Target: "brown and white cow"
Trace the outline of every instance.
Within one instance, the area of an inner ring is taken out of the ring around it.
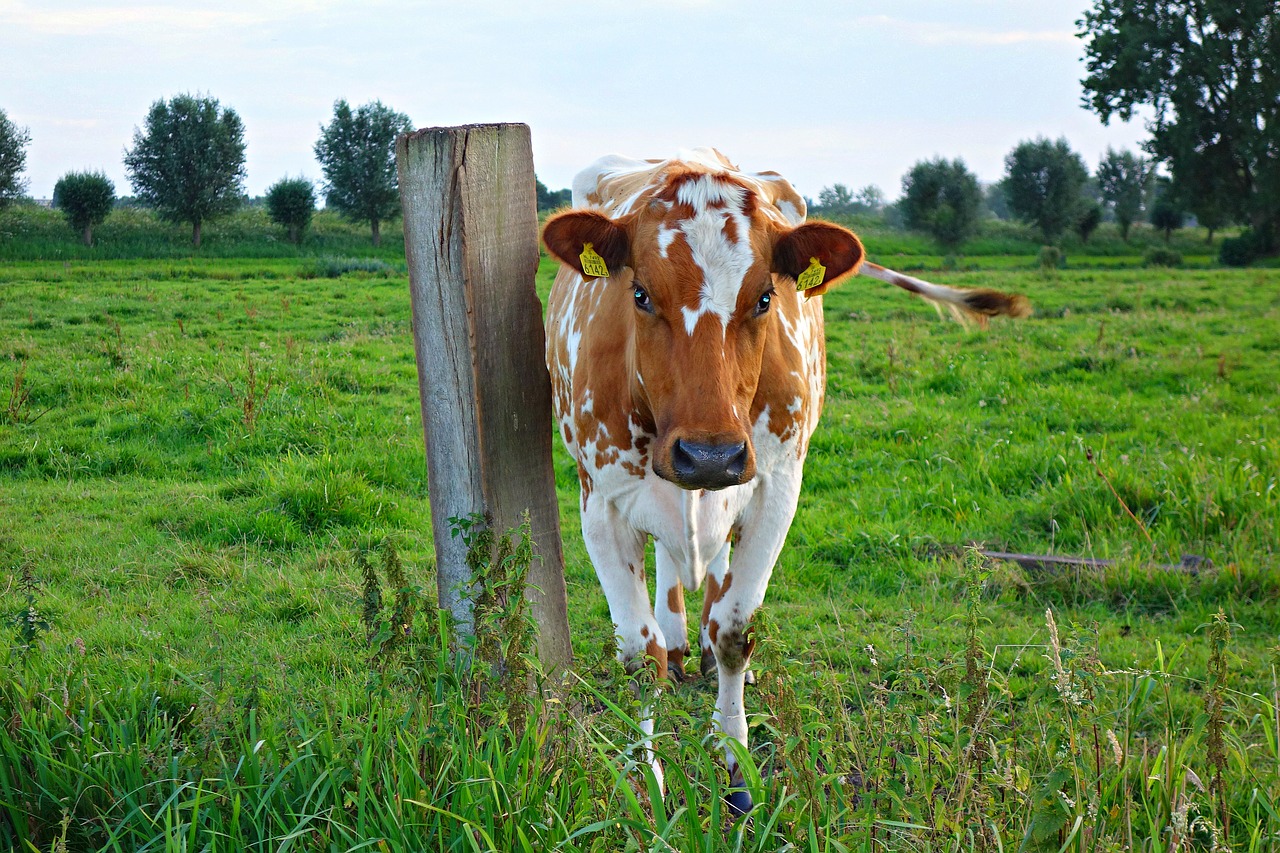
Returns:
[[[827,222],[805,222],[806,204],[785,179],[774,173],[742,173],[717,151],[701,148],[664,161],[607,156],[577,175],[572,189],[575,209],[555,216],[545,226],[543,242],[562,265],[551,294],[547,320],[547,356],[560,432],[579,469],[583,536],[616,625],[620,659],[633,666],[649,655],[661,676],[682,677],[690,649],[683,594],[707,584],[701,619],[701,665],[719,670],[715,722],[721,732],[745,745],[744,676],[754,643],[748,625],[765,592],[797,506],[806,452],[822,406],[826,372],[821,292],[860,271],[974,317],[1027,312],[1022,297],[936,286],[866,263],[856,234]],[[751,805],[730,753],[731,807],[742,812]],[[645,551],[653,539],[657,594],[650,609],[645,581]],[[589,266],[595,255],[607,266],[607,277]],[[797,293],[797,279],[812,287]]]

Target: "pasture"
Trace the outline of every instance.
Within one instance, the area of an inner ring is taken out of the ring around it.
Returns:
[[[610,619],[577,530],[575,469],[556,447],[570,603],[581,681],[526,709],[508,685],[479,699],[440,645],[406,276],[395,258],[366,263],[286,258],[12,261],[0,268],[0,519],[0,843],[22,849],[209,850],[265,849],[637,850],[912,849],[1280,849],[1280,607],[1280,271],[1115,267],[1036,271],[1025,256],[927,278],[1028,294],[1036,316],[967,331],[887,286],[857,278],[825,296],[830,377],[826,410],[810,454],[799,512],[770,589],[751,706],[757,813],[734,823],[721,810],[717,743],[703,722],[715,691],[695,682],[661,694],[656,749],[668,757],[668,800],[656,804],[638,775],[633,693],[610,659]],[[412,601],[419,611],[402,649],[368,641],[369,573],[387,568],[385,609]],[[964,556],[973,541],[998,550],[1114,559],[1105,569],[1036,570]],[[1167,568],[1187,553],[1212,559],[1212,568]],[[871,258],[902,269],[931,261],[876,253]],[[544,259],[538,282],[544,299],[554,270]]]

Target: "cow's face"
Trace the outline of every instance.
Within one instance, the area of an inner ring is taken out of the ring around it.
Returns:
[[[670,176],[664,186],[617,219],[589,210],[570,211],[548,220],[543,240],[554,257],[590,278],[580,258],[587,243],[608,265],[610,285],[627,291],[628,362],[634,363],[633,397],[652,419],[657,437],[651,459],[655,474],[686,489],[718,489],[747,482],[755,475],[755,451],[751,439],[753,406],[769,338],[798,322],[800,299],[795,282],[816,257],[826,272],[807,294],[820,294],[835,280],[856,271],[864,252],[854,233],[827,223],[808,223],[793,228],[761,205],[748,187],[730,176],[692,172]]]

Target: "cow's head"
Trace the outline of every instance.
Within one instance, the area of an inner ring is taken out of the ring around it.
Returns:
[[[852,231],[817,221],[793,227],[744,182],[732,175],[691,171],[668,174],[665,184],[641,199],[626,214],[613,218],[593,209],[568,211],[548,220],[542,239],[553,256],[589,279],[581,258],[587,244],[604,260],[609,272],[609,286],[627,289],[631,336],[626,357],[634,364],[633,395],[651,417],[657,434],[651,460],[656,474],[686,489],[717,489],[748,482],[755,474],[755,450],[751,441],[753,408],[769,339],[784,339],[799,319],[801,298],[795,283],[816,258],[825,269],[805,296],[819,295],[832,283],[856,271],[864,256],[861,244]]]

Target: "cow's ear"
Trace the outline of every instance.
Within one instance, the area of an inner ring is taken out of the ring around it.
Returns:
[[[582,210],[572,210],[556,215],[548,220],[543,231],[543,241],[550,254],[563,263],[573,268],[585,277],[598,276],[597,272],[584,270],[581,256],[589,243],[593,252],[603,260],[610,275],[616,274],[625,266],[630,254],[630,241],[627,230],[623,224],[596,211]]]
[[[833,283],[857,271],[864,258],[864,249],[858,237],[852,232],[834,224],[823,222],[811,222],[782,233],[775,242],[773,250],[773,271],[788,277],[804,286],[805,297],[820,295]],[[824,269],[819,280],[814,260]]]

